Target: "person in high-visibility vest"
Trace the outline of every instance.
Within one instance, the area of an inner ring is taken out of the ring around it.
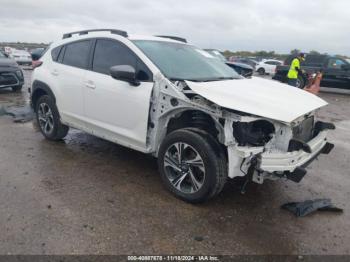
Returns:
[[[300,62],[305,60],[305,55],[304,53],[300,53],[296,58],[294,58],[292,62],[287,76],[288,80],[288,84],[292,86],[297,87],[298,75],[303,73],[300,67]]]

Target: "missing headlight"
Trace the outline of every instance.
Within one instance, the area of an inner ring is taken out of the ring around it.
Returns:
[[[239,146],[244,146],[248,145],[255,146],[264,146],[272,137],[272,135],[275,131],[274,125],[266,120],[256,120],[258,121],[248,122],[249,123],[243,122],[233,122],[233,134],[238,143]]]

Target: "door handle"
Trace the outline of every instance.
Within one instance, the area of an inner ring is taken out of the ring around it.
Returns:
[[[59,74],[58,70],[54,69],[51,73],[52,75],[56,76],[60,75]]]
[[[85,85],[86,87],[91,89],[95,89],[96,87],[93,81],[90,80],[86,82]]]

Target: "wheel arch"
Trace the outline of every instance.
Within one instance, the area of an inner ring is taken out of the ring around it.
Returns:
[[[166,128],[159,130],[160,132],[158,141],[157,146],[156,155],[158,155],[159,148],[162,142],[167,135],[174,131],[181,129],[194,129],[206,132],[214,138],[218,143],[224,147],[224,119],[217,118],[213,116],[207,112],[199,109],[188,108],[184,108],[180,110],[179,109],[172,111],[168,112],[167,116],[161,122],[165,123],[161,125]]]
[[[32,85],[31,101],[32,107],[33,105],[34,110],[36,110],[35,106],[39,98],[44,95],[49,95],[53,100],[56,104],[56,98],[53,92],[49,86],[45,83],[41,81],[37,80],[35,80]]]

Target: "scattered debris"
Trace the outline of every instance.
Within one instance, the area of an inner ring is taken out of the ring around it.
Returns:
[[[195,240],[200,242],[204,240],[205,239],[201,236],[195,236],[194,239]]]
[[[0,108],[0,115],[9,115],[13,117],[14,118],[14,122],[19,123],[23,123],[28,122],[34,119],[34,112],[32,108],[28,105],[20,107],[11,107],[7,108],[3,107]]]
[[[339,213],[343,212],[343,209],[337,207],[332,204],[330,199],[316,199],[314,200],[309,200],[302,202],[293,202],[287,203],[281,206],[282,209],[285,209],[290,211],[296,215],[298,217],[303,217],[315,211],[326,211],[339,212]]]

